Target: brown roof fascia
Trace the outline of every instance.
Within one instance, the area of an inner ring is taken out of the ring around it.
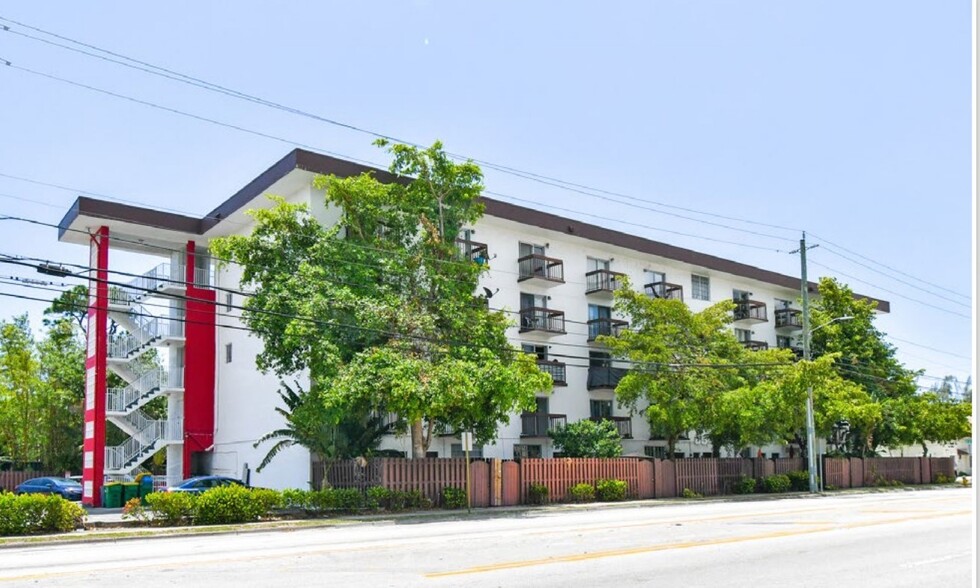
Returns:
[[[70,225],[80,215],[116,220],[193,234],[203,234],[263,193],[277,181],[295,169],[321,174],[348,177],[370,172],[382,183],[407,183],[409,178],[394,175],[387,171],[342,159],[297,148],[278,161],[201,219],[197,219],[173,213],[83,197],[79,197],[59,224],[59,239]],[[737,262],[540,211],[483,197],[487,213],[492,216],[562,233],[675,260],[792,289],[799,289],[799,279]],[[890,312],[890,302],[856,294],[855,298],[866,299],[877,303],[877,311]],[[810,291],[817,292],[817,283],[809,282]]]
[[[159,210],[91,198],[83,196],[79,196],[59,224],[59,239],[63,237],[73,222],[80,216],[86,216],[108,220],[112,220],[153,227],[161,228],[178,232],[193,234],[201,234],[201,219]]]

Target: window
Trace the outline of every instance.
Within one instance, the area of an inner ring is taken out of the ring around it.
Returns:
[[[425,457],[428,458],[438,458],[439,456],[439,452],[437,451],[427,451]]]
[[[590,400],[590,417],[593,419],[598,419],[607,418],[612,416],[612,400]]]
[[[589,354],[589,367],[611,367],[611,356],[608,352],[590,351]]]
[[[752,340],[752,331],[748,329],[735,328],[735,334],[738,341],[743,342],[747,342]]]
[[[733,301],[744,301],[749,300],[752,294],[751,292],[735,289],[733,289]]]
[[[710,285],[709,278],[705,276],[695,275],[692,274],[692,298],[699,300],[710,300]]]
[[[791,338],[788,336],[777,336],[777,348],[791,348]]]
[[[588,320],[607,319],[611,318],[611,307],[592,304],[588,304]]]
[[[791,309],[791,301],[777,298],[775,300],[775,309]]]
[[[521,309],[538,308],[547,308],[547,301],[548,297],[544,295],[521,293],[520,296],[520,301]]]
[[[232,345],[233,344],[229,343],[225,345],[225,362],[227,363],[231,363],[232,361]]]
[[[644,454],[649,457],[660,459],[665,459],[667,454],[667,448],[662,446],[644,446]]]
[[[530,255],[538,255],[545,256],[545,248],[544,246],[520,242],[519,245],[519,256],[524,257]]]
[[[541,445],[515,444],[513,447],[515,459],[530,458],[542,458],[542,450]]]
[[[229,292],[225,294],[225,309],[228,313],[232,311],[233,301],[233,294]]]
[[[542,345],[538,345],[528,344],[524,343],[526,344],[522,344],[522,351],[527,354],[535,355],[539,360],[547,360],[547,346]]]
[[[466,457],[463,447],[461,443],[455,443],[451,445],[451,457],[456,458],[462,458]],[[483,446],[474,445],[469,454],[471,458],[483,458]]]
[[[645,284],[659,283],[666,282],[666,274],[663,272],[648,270],[644,270]]]
[[[610,260],[599,259],[590,257],[587,257],[587,272],[599,270],[610,270]]]

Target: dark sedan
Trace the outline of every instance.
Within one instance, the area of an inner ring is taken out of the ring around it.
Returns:
[[[168,492],[184,492],[198,494],[205,492],[212,488],[223,486],[234,485],[246,487],[247,485],[239,480],[222,476],[200,476],[190,478],[173,487],[168,488]]]
[[[78,501],[82,499],[82,485],[78,482],[69,478],[51,477],[44,477],[26,480],[15,488],[15,494],[22,494],[36,493],[45,494],[56,494],[68,500]]]

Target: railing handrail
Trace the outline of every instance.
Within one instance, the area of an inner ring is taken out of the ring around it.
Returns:
[[[520,313],[532,313],[537,314],[539,313],[546,314],[550,317],[553,317],[566,314],[563,311],[545,307],[526,307],[520,309]]]
[[[556,265],[563,264],[563,259],[549,257],[541,254],[536,254],[532,253],[518,258],[518,263],[534,259],[549,262],[549,265],[553,266]]]

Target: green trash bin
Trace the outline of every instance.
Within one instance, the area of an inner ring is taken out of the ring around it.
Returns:
[[[103,507],[108,508],[120,508],[124,505],[122,501],[123,495],[123,484],[117,482],[105,484],[104,491],[105,498],[103,503]]]
[[[139,497],[139,489],[140,487],[138,483],[133,482],[129,483],[122,483],[122,507],[131,499]]]

